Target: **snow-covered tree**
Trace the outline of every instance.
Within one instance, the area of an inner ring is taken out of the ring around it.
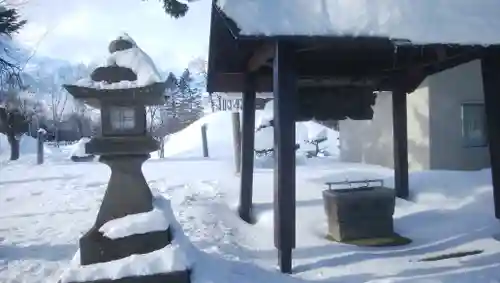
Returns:
[[[0,77],[0,82],[3,88],[6,83],[16,84],[20,85],[19,66],[19,60],[16,47],[13,43],[11,37],[21,29],[27,22],[21,18],[16,8],[7,8],[4,2],[0,0]]]
[[[19,96],[19,88],[22,86],[19,74],[19,61],[16,55],[14,45],[12,42],[11,36],[19,31],[25,25],[26,21],[21,19],[18,11],[14,8],[8,8],[0,1],[0,90],[0,132],[6,135],[11,147],[11,160],[15,160],[19,158],[19,137],[29,129],[29,124],[34,115],[31,113],[36,111],[28,101],[28,100]]]
[[[196,75],[202,78],[196,85],[198,89],[205,89],[206,84],[208,77],[208,62],[205,58],[198,57],[190,62],[188,66],[189,69],[194,71],[195,75]],[[221,96],[220,95],[216,93],[207,93],[209,106],[210,106],[211,112],[215,112],[217,109],[217,95]],[[219,107],[220,109],[220,104]]]
[[[68,95],[66,91],[61,87],[52,91],[50,94],[49,106],[51,114],[51,119],[53,122],[54,129],[56,134],[56,144],[58,145],[59,138],[58,133],[59,126],[63,119],[68,99]]]
[[[256,123],[255,138],[255,142],[254,149],[257,156],[274,156],[274,123],[273,102],[269,101],[265,106],[260,116],[260,120]],[[296,142],[295,150],[299,150],[300,146],[299,142]]]
[[[202,93],[193,83],[194,79],[189,69],[185,69],[179,78],[177,86],[178,88],[178,114],[182,127],[184,127],[199,119],[203,114],[202,97]]]
[[[163,124],[166,125],[168,133],[172,133],[182,129],[180,119],[180,115],[179,111],[180,107],[181,97],[178,86],[179,82],[177,76],[171,72],[167,76],[166,82],[167,86],[166,85],[165,95],[167,99],[165,107],[160,114],[162,117]]]
[[[317,156],[321,153],[327,155],[329,154],[326,152],[324,147],[321,147],[321,144],[328,140],[327,132],[327,128],[324,128],[319,131],[315,133],[309,135],[308,139],[305,142],[314,146],[314,150],[308,151],[307,154],[308,157],[313,157]]]
[[[32,125],[38,128],[44,118],[47,114],[47,107],[44,102],[36,99],[33,93],[11,89],[11,90],[4,92],[4,97],[2,102],[0,105],[0,133],[5,134],[10,145],[11,149],[11,160],[17,160],[20,154],[19,149],[19,143],[21,136],[29,131],[30,125]]]

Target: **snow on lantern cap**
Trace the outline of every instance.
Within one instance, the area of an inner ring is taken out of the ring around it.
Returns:
[[[108,47],[109,55],[105,64],[95,69],[89,77],[78,81],[75,85],[63,85],[76,99],[80,99],[91,106],[99,108],[102,102],[114,104],[125,102],[129,104],[156,105],[164,103],[164,93],[166,85],[156,68],[152,60],[137,44],[128,34],[124,33],[111,41]]]
[[[123,35],[118,36],[115,40],[111,41],[108,47],[109,54],[110,53],[114,53],[118,51],[121,51],[133,48],[137,46],[136,42],[126,33],[121,34]]]
[[[141,87],[156,83],[163,81],[153,61],[137,44],[127,33],[124,33],[110,42],[108,48],[109,54],[105,65],[97,68],[92,74],[90,79],[84,79],[78,82],[79,85],[102,89],[109,89],[126,88]]]

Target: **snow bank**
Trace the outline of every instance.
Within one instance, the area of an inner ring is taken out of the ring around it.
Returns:
[[[207,115],[198,120],[179,132],[168,136],[165,143],[164,148],[165,157],[182,158],[198,158],[203,156],[202,151],[201,128],[205,123],[207,126],[207,135],[209,154],[211,158],[228,158],[232,157],[232,131],[231,112],[227,111],[222,111]]]
[[[112,220],[104,224],[99,230],[102,233],[108,238],[112,239],[116,239],[138,234],[145,234],[149,232],[164,231],[169,228],[169,222],[163,211],[156,207],[154,207],[152,211],[144,213],[135,214]]]
[[[469,0],[322,0],[315,1],[305,0],[255,0],[251,1],[237,0],[218,0],[217,4],[228,17],[233,19],[244,35],[267,35],[284,36],[288,35],[319,36],[344,35],[355,36],[371,36],[410,40],[414,43],[496,44],[500,43],[500,18],[497,13],[500,9],[500,1],[492,0],[473,1]]]
[[[202,156],[201,126],[207,124],[207,134],[209,153],[210,157],[220,159],[233,157],[233,144],[231,111],[219,111],[205,116],[179,132],[171,135],[165,143],[164,151],[165,157],[176,158],[198,158]],[[296,123],[296,140],[301,146],[299,152],[312,148],[305,141],[308,137],[309,128],[316,132],[318,128],[327,130],[328,140],[321,144],[333,155],[338,155],[338,133],[314,122],[309,122],[300,122]],[[273,128],[269,127],[260,130],[255,133],[255,148],[273,148]],[[256,128],[266,120],[269,114],[262,110],[256,110]]]
[[[126,40],[131,43],[133,47],[129,49],[112,52],[107,59],[106,66],[112,66],[116,65],[121,67],[130,68],[137,76],[137,80],[133,81],[123,81],[110,84],[103,81],[99,82],[95,82],[88,78],[81,79],[76,83],[81,86],[90,87],[100,89],[120,89],[141,87],[155,83],[162,82],[162,78],[150,56],[144,52],[128,34],[124,33],[116,39]]]
[[[70,155],[70,156],[83,157],[90,155],[86,153],[85,146],[90,140],[90,138],[86,137],[82,137],[78,142],[71,146]]]
[[[37,139],[34,138],[30,136],[23,135],[21,138],[20,143],[20,153],[21,155],[26,154],[35,154],[37,153],[38,143]],[[7,138],[4,134],[0,134],[0,153],[2,154],[8,152],[10,152],[10,146],[8,142]],[[46,147],[48,146],[44,146],[44,153],[47,154],[51,154],[52,152],[51,150]]]

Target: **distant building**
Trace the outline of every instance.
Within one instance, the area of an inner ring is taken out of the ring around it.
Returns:
[[[415,92],[408,95],[407,102],[408,130],[408,160],[410,170],[428,170],[432,169],[457,170],[472,170],[485,168],[490,166],[486,126],[481,69],[481,62],[476,60],[428,77]],[[370,121],[359,121],[347,120],[339,122],[341,157],[343,161],[375,164],[393,168],[392,102],[390,93],[379,93],[374,108],[374,118]]]

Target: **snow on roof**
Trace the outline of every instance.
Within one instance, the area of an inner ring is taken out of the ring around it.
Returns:
[[[117,51],[110,54],[107,59],[106,66],[116,65],[122,67],[130,68],[137,76],[137,80],[129,82],[125,81],[110,84],[103,82],[95,82],[88,78],[83,78],[76,83],[81,86],[90,87],[100,89],[119,89],[141,87],[155,83],[162,82],[162,78],[150,56],[141,49],[137,44],[127,33],[123,33],[116,39],[126,40],[132,43],[133,47],[129,49]]]
[[[305,36],[336,36],[340,35],[385,37],[397,39],[407,39],[419,44],[445,43],[456,44],[476,44],[487,45],[500,43],[500,0],[483,0],[479,1],[465,0],[313,0],[218,0],[216,5],[241,29],[240,34],[245,35],[290,36],[296,35]]]

